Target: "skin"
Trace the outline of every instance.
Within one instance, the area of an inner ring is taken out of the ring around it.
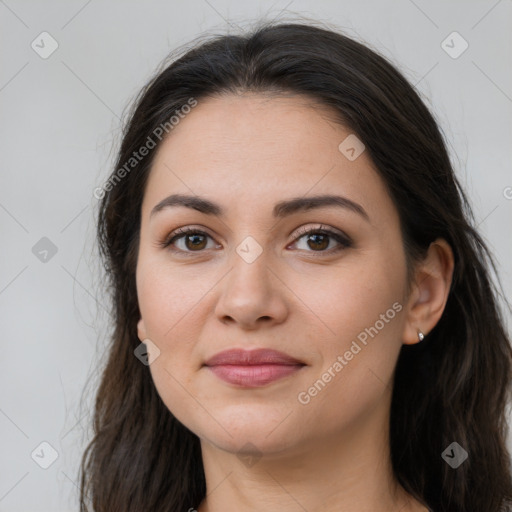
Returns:
[[[425,261],[417,266],[411,294],[407,294],[406,263],[397,211],[366,151],[351,162],[337,147],[351,132],[335,122],[325,109],[300,96],[267,96],[250,93],[203,99],[173,130],[158,149],[144,196],[136,278],[141,317],[137,327],[140,340],[150,339],[161,352],[149,367],[156,387],[167,408],[200,439],[208,493],[198,512],[248,510],[376,512],[428,510],[397,484],[391,471],[388,434],[393,372],[402,345],[418,343],[418,329],[427,335],[440,319],[447,300],[453,269],[453,254],[448,244],[440,239],[431,245]],[[214,354],[233,347],[249,349],[265,347],[285,352],[306,364],[300,371],[256,389],[240,388],[222,381],[202,364]],[[333,206],[294,213],[279,220],[272,217],[272,209],[277,202],[294,197],[311,196],[336,193],[360,204],[368,214],[369,222],[353,211]],[[377,322],[396,302],[403,307],[362,348],[307,404],[300,403],[297,396],[311,387],[347,351],[359,334]],[[214,201],[226,210],[222,218],[182,206],[169,207],[150,217],[151,209],[165,197],[177,193],[194,195]],[[316,229],[320,226],[348,235],[353,245],[344,248],[331,236],[323,244],[296,234],[299,227]],[[157,244],[178,228],[189,226],[205,231],[210,236],[199,239],[201,249],[196,249],[190,236],[174,241],[177,254]],[[248,235],[256,240],[263,252],[250,264],[235,250]]]

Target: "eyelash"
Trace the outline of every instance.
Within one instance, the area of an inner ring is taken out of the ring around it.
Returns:
[[[347,237],[329,229],[322,225],[317,228],[310,228],[306,227],[300,228],[295,237],[293,243],[310,234],[319,234],[326,235],[330,237],[341,245],[336,248],[327,250],[315,251],[311,250],[306,252],[319,253],[319,255],[336,253],[347,248],[352,247],[352,241]],[[199,253],[204,252],[204,250],[194,251],[186,251],[173,247],[172,244],[177,240],[183,238],[189,234],[196,234],[212,238],[209,234],[199,229],[191,227],[178,228],[163,240],[157,243],[160,248],[165,248],[173,252],[183,254],[187,256],[191,256],[195,253]]]

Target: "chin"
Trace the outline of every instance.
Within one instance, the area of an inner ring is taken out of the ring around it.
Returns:
[[[236,454],[241,457],[245,455],[252,455],[257,457],[278,455],[292,447],[296,444],[289,435],[273,435],[268,436],[260,430],[249,428],[239,430],[241,431],[231,437],[225,433],[223,435],[213,436],[211,432],[206,436],[201,436],[204,440],[220,449],[230,453]]]
[[[189,427],[194,432],[201,438],[223,450],[233,453],[251,449],[268,454],[280,452],[299,441],[294,439],[293,432],[290,432],[290,426],[294,423],[289,421],[292,415],[282,409],[276,408],[247,406],[239,407],[231,405],[222,411],[215,409],[208,409],[215,419],[207,415],[202,417],[200,422],[196,422]]]

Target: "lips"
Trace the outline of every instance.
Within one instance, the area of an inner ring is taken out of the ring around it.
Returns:
[[[233,349],[221,352],[206,361],[205,366],[230,365],[241,365],[246,366],[268,364],[293,364],[303,364],[302,362],[284,353],[269,349],[258,349],[249,351],[240,349]]]
[[[284,353],[268,349],[258,349],[249,351],[240,349],[231,349],[217,354],[206,361],[205,366],[219,378],[233,385],[245,387],[258,387],[263,386],[292,374],[303,368],[305,364],[298,360]]]

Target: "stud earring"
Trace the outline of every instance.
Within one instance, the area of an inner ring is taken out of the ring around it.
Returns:
[[[423,341],[425,337],[425,335],[420,331],[418,331],[418,336],[419,342]]]

